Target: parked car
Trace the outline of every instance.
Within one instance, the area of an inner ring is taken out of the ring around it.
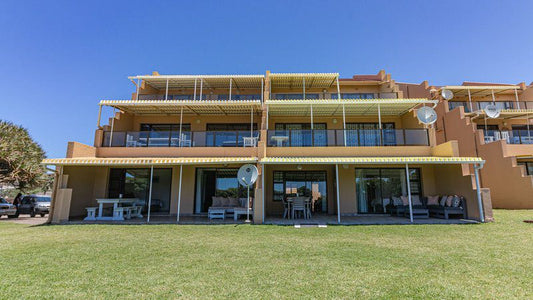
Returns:
[[[29,195],[28,196],[24,196],[19,205],[17,215],[22,214],[30,214],[31,217],[35,217],[36,214],[40,214],[41,218],[45,216],[45,214],[49,213],[50,207],[51,198],[49,196]]]
[[[0,198],[0,217],[7,214],[8,218],[13,218],[17,217],[17,209],[15,206],[4,199],[2,198]]]

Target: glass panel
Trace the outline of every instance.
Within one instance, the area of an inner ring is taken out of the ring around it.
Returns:
[[[237,175],[238,169],[197,169],[197,189],[196,196],[195,213],[206,213],[213,202],[213,197],[234,198],[247,198],[247,189],[238,183]],[[250,194],[253,198],[253,191],[254,187],[250,187]]]
[[[379,169],[356,169],[356,193],[358,201],[358,213],[369,213],[376,212],[377,204],[381,204],[381,181],[379,175]]]
[[[149,134],[149,141],[148,146],[151,147],[167,147],[169,146],[170,138],[170,131],[151,131]]]

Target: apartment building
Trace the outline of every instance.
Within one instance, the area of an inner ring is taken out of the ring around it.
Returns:
[[[494,208],[519,209],[533,209],[533,128],[531,121],[533,114],[533,85],[519,84],[508,84],[465,82],[459,86],[428,87],[425,94],[430,97],[431,90],[439,97],[440,102],[437,108],[439,118],[435,125],[437,143],[455,140],[459,142],[459,155],[474,156],[479,157],[486,161],[484,168],[480,171],[481,186],[490,188],[492,204]],[[485,113],[486,105],[493,105],[498,108],[499,114],[493,115]],[[442,98],[439,92],[445,89],[453,92],[453,98],[448,100]]]
[[[485,161],[475,152],[464,152],[462,145],[450,137],[442,138],[442,125],[423,125],[416,116],[417,109],[424,106],[440,108],[446,101],[430,96],[428,83],[417,85],[397,84],[384,70],[375,75],[355,75],[350,78],[340,78],[338,73],[267,73],[263,75],[164,75],[156,73],[129,77],[136,87],[130,100],[100,100],[97,126],[93,146],[69,141],[66,158],[48,159],[42,163],[56,166],[57,172],[52,218],[53,223],[83,220],[89,209],[95,210],[106,199],[134,199],[142,208],[142,220],[148,222],[164,220],[182,223],[206,222],[215,208],[229,204],[236,208],[232,220],[239,223],[246,191],[238,182],[237,171],[244,164],[255,164],[260,173],[252,191],[251,210],[246,210],[256,224],[289,224],[297,221],[286,208],[296,209],[297,203],[287,203],[289,198],[305,196],[306,222],[359,224],[364,216],[364,222],[387,223],[394,202],[402,197],[409,200],[409,211],[398,218],[411,222],[416,221],[416,202],[426,196],[461,195],[464,199],[466,219],[482,220],[491,219],[491,195],[487,186],[477,187]],[[113,116],[108,120],[101,120],[102,109],[113,110]]]

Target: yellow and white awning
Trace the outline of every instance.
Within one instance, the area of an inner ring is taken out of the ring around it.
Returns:
[[[229,115],[250,114],[252,109],[257,112],[261,109],[261,100],[101,100],[99,106],[109,106],[125,112],[137,114],[180,114],[183,107],[183,114],[202,115]]]
[[[147,84],[154,88],[161,90],[162,89],[166,89],[168,81],[168,89],[193,88],[196,86],[199,90],[201,84],[204,89],[215,88],[229,88],[231,79],[233,88],[238,89],[261,89],[265,75],[139,75],[137,76],[133,76],[127,77],[131,80],[142,80]]]
[[[339,73],[270,73],[269,77],[271,86],[272,89],[281,88],[286,88],[290,89],[295,88],[303,88],[304,84],[307,89],[320,88],[328,88],[336,84],[337,78],[339,77]]]
[[[516,85],[488,85],[484,86],[444,86],[439,89],[444,91],[444,89],[452,91],[454,94],[454,96],[459,96],[461,97],[468,96],[469,90],[471,96],[490,96],[494,92],[495,95],[504,94],[510,94],[514,95],[516,90],[520,90],[520,86]]]
[[[42,162],[43,165],[77,166],[156,166],[185,165],[208,164],[229,164],[252,163],[256,163],[258,159],[255,157],[191,157],[169,158],[104,158],[89,157],[85,158],[72,158],[50,159],[44,159]]]
[[[260,163],[265,164],[481,164],[485,161],[477,157],[268,157],[261,159]]]
[[[424,104],[429,104],[434,105],[438,103],[438,100],[431,100],[423,98],[408,98],[404,99],[322,99],[290,100],[266,100],[265,103],[268,107],[270,115],[285,116],[307,116],[311,114],[311,105],[314,116],[338,116],[342,115],[344,104],[344,110],[346,115],[356,115],[360,116],[373,115],[378,115],[378,109],[382,115],[401,115],[418,106]]]

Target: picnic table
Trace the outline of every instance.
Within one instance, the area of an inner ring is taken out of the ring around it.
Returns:
[[[126,212],[128,217],[136,217],[141,218],[143,217],[141,213],[142,207],[135,204],[140,200],[136,198],[98,198],[96,200],[98,204],[98,215],[95,220],[101,220],[124,221],[124,213]],[[103,204],[113,204],[113,212],[112,216],[103,216]]]

